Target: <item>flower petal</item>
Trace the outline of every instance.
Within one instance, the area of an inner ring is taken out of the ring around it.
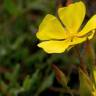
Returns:
[[[63,27],[57,18],[52,15],[49,14],[46,16],[45,17],[41,24],[40,25],[39,30],[36,35],[37,35],[37,38],[41,40],[45,40],[56,39],[65,39],[67,35]]]
[[[96,29],[96,15],[94,15],[88,22],[82,30],[82,31],[78,33],[78,36],[82,36],[86,35],[91,31],[95,29]]]
[[[92,33],[87,36],[81,37],[82,38],[74,37],[74,38],[71,44],[72,45],[78,44],[83,42],[87,40],[88,38],[89,40],[92,39],[95,33],[95,30],[91,32]]]
[[[89,40],[93,38],[95,33],[95,31],[94,29],[88,37]]]
[[[74,37],[73,42],[72,40],[71,45],[73,45],[81,43],[85,41],[86,41],[87,37],[80,38],[76,37]]]
[[[67,7],[60,8],[58,11],[59,16],[61,20],[66,27],[68,31],[73,32],[77,32],[79,30],[80,26],[82,23],[84,19],[86,10],[85,7],[84,3],[80,1],[81,2],[79,2],[72,4],[71,4]]]
[[[66,40],[62,41],[45,41],[38,44],[39,47],[43,48],[45,52],[50,53],[61,53],[65,51],[68,47],[69,46],[69,42]]]

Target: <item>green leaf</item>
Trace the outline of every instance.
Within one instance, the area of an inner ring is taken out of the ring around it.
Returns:
[[[31,87],[31,83],[32,79],[28,76],[27,76],[24,81],[23,84],[24,91],[25,90],[29,90]]]
[[[44,81],[40,86],[36,94],[39,94],[37,96],[43,91],[48,88],[53,84],[54,74],[53,73],[51,74],[47,77],[46,77]]]
[[[93,72],[95,83],[95,84],[94,84],[96,88],[96,68],[96,67],[93,68]]]
[[[23,86],[24,90],[28,90],[26,91],[30,90],[31,87],[32,91],[35,87],[37,82],[38,82],[39,74],[40,76],[39,71],[40,70],[36,70],[36,71],[32,76],[32,77],[27,76],[24,81],[23,84]],[[33,89],[32,90],[32,88],[33,88]]]
[[[91,96],[91,92],[93,91],[93,86],[92,82],[88,76],[80,69],[79,71],[80,85],[80,96]]]
[[[57,66],[53,65],[53,69],[55,73],[57,79],[59,83],[65,87],[67,87],[68,79],[65,75]]]
[[[20,65],[18,64],[14,66],[14,71],[12,72],[6,72],[5,77],[5,78],[11,82],[10,85],[11,86],[16,86],[14,87],[18,86],[17,82],[19,75]],[[15,78],[15,79],[14,80],[14,78]]]
[[[13,0],[4,0],[4,6],[7,11],[12,15],[18,16],[16,15],[18,15],[20,11],[16,5],[14,4]]]
[[[3,91],[2,92],[2,93],[6,93],[8,88],[8,87],[5,83],[4,81],[0,80],[0,89],[1,87],[0,91]],[[1,92],[0,92],[0,93],[1,93]]]
[[[23,36],[18,37],[14,43],[11,47],[11,48],[15,50],[15,49],[19,48],[24,41],[26,37],[26,35],[21,35]]]

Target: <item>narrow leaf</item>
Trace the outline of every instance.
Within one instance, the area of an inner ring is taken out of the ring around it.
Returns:
[[[93,85],[92,82],[88,76],[80,69],[79,71],[80,83],[80,96],[91,96],[91,93],[93,89]]]
[[[18,15],[20,10],[18,8],[14,3],[13,0],[4,0],[4,6],[7,11],[12,15],[18,16],[16,15]]]
[[[51,74],[47,77],[45,78],[44,83],[43,81],[37,92],[38,95],[43,91],[48,88],[53,84],[54,74],[53,73]]]

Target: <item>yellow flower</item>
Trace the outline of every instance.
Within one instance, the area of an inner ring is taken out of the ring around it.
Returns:
[[[65,50],[70,48],[70,47],[83,42],[87,39],[91,39],[93,36],[95,32],[96,24],[96,15],[93,16],[88,22],[82,30],[80,30],[80,27],[83,21],[85,16],[86,10],[84,3],[80,1],[81,2],[73,3],[75,4],[70,4],[69,6],[61,8],[60,7],[58,11],[58,15],[60,19],[60,20],[54,16],[49,14],[46,16],[45,17],[41,24],[40,23],[39,30],[36,35],[38,39],[42,40],[40,41],[42,42],[37,45],[42,48],[48,53],[61,53],[65,51]]]

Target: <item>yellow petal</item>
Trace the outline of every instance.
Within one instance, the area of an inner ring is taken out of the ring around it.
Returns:
[[[62,41],[45,41],[38,44],[39,47],[43,48],[45,52],[50,53],[61,53],[65,51],[68,47],[69,46],[69,42],[66,40]]]
[[[79,38],[78,37],[74,37],[72,43],[71,41],[71,45],[73,45],[81,43],[87,40],[88,38],[89,40],[93,38],[95,31],[92,31],[90,35]]]
[[[92,39],[95,33],[95,31],[94,29],[88,37],[89,40]]]
[[[71,45],[72,45],[78,44],[83,42],[88,38],[84,37],[82,38],[74,37],[73,42],[72,40]]]
[[[82,30],[82,31],[78,33],[78,36],[81,36],[86,35],[91,31],[95,29],[96,29],[96,15],[94,15],[88,22]]]
[[[52,15],[47,14],[49,15],[45,16],[45,17],[41,24],[40,25],[39,30],[36,35],[37,35],[37,38],[41,40],[45,40],[56,39],[65,39],[67,35],[65,34],[67,34],[64,29],[63,27],[57,18]]]
[[[66,27],[68,31],[73,32],[77,32],[79,30],[80,26],[82,23],[84,19],[86,10],[85,7],[84,3],[80,1],[81,2],[79,2],[72,4],[71,4],[67,7],[60,8],[58,11],[59,16],[61,20]]]

